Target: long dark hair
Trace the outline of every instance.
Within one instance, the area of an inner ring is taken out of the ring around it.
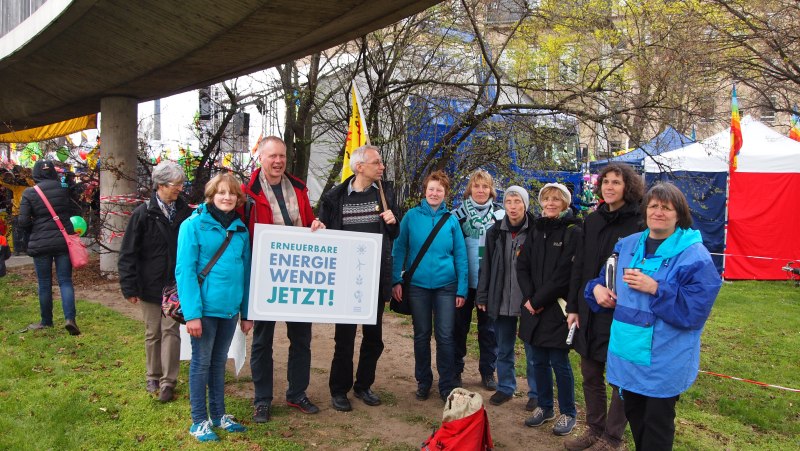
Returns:
[[[613,163],[606,166],[600,171],[595,189],[595,194],[598,198],[603,199],[602,194],[602,184],[603,180],[608,173],[613,172],[617,175],[622,177],[624,184],[623,198],[625,203],[634,205],[640,203],[645,193],[645,189],[641,175],[637,174],[635,170],[630,165],[622,163]]]

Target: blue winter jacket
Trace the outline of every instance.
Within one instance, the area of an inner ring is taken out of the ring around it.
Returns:
[[[452,214],[439,232],[421,261],[412,278],[411,284],[422,288],[437,289],[457,282],[457,296],[466,297],[468,288],[468,258],[464,238],[458,221]],[[401,272],[413,263],[418,252],[442,215],[448,211],[443,204],[434,212],[424,198],[420,205],[408,211],[401,221],[399,237],[394,241],[392,284],[402,283]]]
[[[187,321],[205,316],[225,318],[231,318],[240,312],[242,320],[246,318],[248,305],[251,251],[248,231],[243,222],[238,218],[226,229],[208,212],[203,204],[187,219],[181,225],[178,238],[177,257],[175,273],[180,301],[184,316]],[[201,287],[198,281],[198,276],[225,240],[227,230],[234,231],[231,241],[208,275]]]
[[[698,230],[678,229],[673,235],[662,243],[653,255],[646,255],[636,249],[643,245],[649,230],[631,235],[619,241],[613,250],[620,256],[616,275],[617,299],[607,357],[607,380],[624,391],[629,391],[649,397],[666,398],[679,395],[692,385],[699,371],[700,336],[721,286],[721,280],[708,252],[703,245]],[[622,279],[624,268],[639,267],[659,283],[656,296],[631,289]],[[584,295],[587,303],[596,303],[593,293],[595,285],[604,284],[605,272],[604,268],[598,277],[587,284]],[[634,260],[634,253],[644,258]]]

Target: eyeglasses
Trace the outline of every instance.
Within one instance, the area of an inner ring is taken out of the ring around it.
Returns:
[[[665,213],[668,213],[674,211],[674,208],[671,207],[666,205],[654,204],[652,204],[647,206],[648,211],[649,210],[656,210],[656,209],[660,210]]]
[[[384,162],[381,160],[375,160],[377,161],[369,162],[362,162],[362,164],[367,164],[379,166],[385,166]]]
[[[171,187],[179,187],[183,188],[184,183],[177,183],[169,182],[164,185]]]

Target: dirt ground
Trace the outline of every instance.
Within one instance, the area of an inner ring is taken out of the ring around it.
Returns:
[[[443,404],[433,389],[431,398],[423,403],[414,398],[415,391],[412,326],[405,317],[388,312],[384,316],[384,337],[385,349],[380,360],[373,390],[379,394],[384,402],[379,406],[370,408],[350,394],[353,412],[336,412],[330,405],[330,397],[327,383],[334,342],[334,326],[327,324],[315,324],[313,328],[311,382],[307,392],[311,400],[320,407],[321,413],[314,415],[304,415],[292,409],[278,408],[278,416],[289,424],[287,430],[279,432],[282,436],[301,442],[308,448],[349,450],[380,449],[418,449],[421,444],[441,422]],[[546,450],[563,449],[563,438],[552,435],[552,421],[539,428],[527,428],[523,421],[530,415],[525,409],[527,384],[524,378],[517,378],[517,395],[510,401],[500,406],[493,406],[487,402],[492,393],[481,387],[476,358],[468,358],[464,374],[464,388],[477,392],[483,397],[490,422],[492,436],[496,449],[513,450],[529,449]],[[134,319],[141,320],[140,308],[128,303],[122,296],[117,282],[108,280],[100,275],[98,261],[92,261],[90,265],[75,272],[74,279],[77,299],[100,303]],[[286,388],[285,376],[288,347],[285,324],[277,323],[275,335],[275,406],[279,405]],[[229,384],[228,393],[252,399],[252,383]],[[33,266],[24,265],[13,268],[12,272],[33,275]],[[238,378],[248,381],[250,376],[249,362],[246,362]],[[582,426],[580,421],[572,436],[578,435]],[[579,418],[583,419],[583,411],[579,409]],[[251,418],[242,418],[247,425]],[[59,295],[56,287],[54,295]]]

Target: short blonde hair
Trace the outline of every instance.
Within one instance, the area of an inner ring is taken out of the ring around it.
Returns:
[[[490,187],[490,198],[494,199],[498,196],[493,182],[493,177],[486,171],[482,169],[478,169],[472,173],[466,187],[463,197],[463,199],[467,199],[471,197],[473,185],[479,182],[483,182],[487,183]]]
[[[245,203],[245,196],[241,187],[241,183],[233,174],[227,173],[220,173],[215,176],[206,183],[204,193],[205,199],[207,204],[212,204],[214,196],[219,190],[221,184],[227,184],[228,189],[237,196],[237,200],[236,207],[239,207]]]

